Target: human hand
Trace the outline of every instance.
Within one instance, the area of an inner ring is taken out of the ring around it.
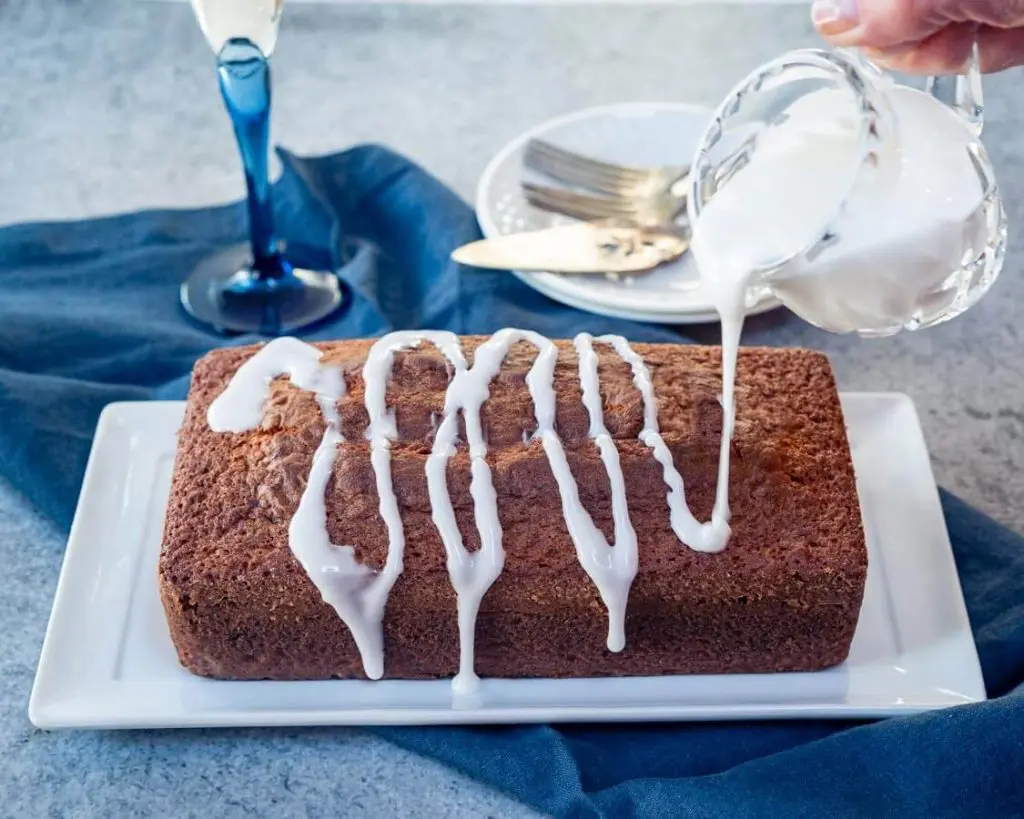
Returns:
[[[993,72],[1024,64],[1024,0],[813,0],[812,19],[819,32],[835,47],[861,47],[872,60],[894,70],[916,74],[939,74],[962,73],[970,59],[973,45],[977,41],[982,71]]]

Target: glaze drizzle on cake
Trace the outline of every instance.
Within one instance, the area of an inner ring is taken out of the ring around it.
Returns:
[[[353,634],[367,677],[380,680],[384,672],[383,617],[389,594],[402,571],[405,536],[391,477],[391,441],[398,437],[395,416],[384,400],[395,354],[428,342],[440,350],[454,370],[445,395],[445,403],[426,469],[432,517],[444,544],[450,581],[457,595],[460,642],[460,667],[452,685],[455,694],[471,694],[479,683],[474,668],[476,618],[482,598],[500,574],[504,563],[501,526],[480,415],[491,384],[514,343],[528,342],[539,350],[526,379],[537,423],[533,439],[541,443],[559,491],[564,520],[581,565],[593,581],[609,613],[608,648],[616,653],[625,647],[625,614],[631,585],[637,570],[637,538],[630,519],[619,453],[604,424],[594,338],[584,333],[573,339],[579,361],[579,377],[590,422],[589,435],[598,450],[610,482],[615,542],[610,545],[580,501],[579,492],[555,426],[554,370],[558,353],[553,341],[530,330],[503,329],[475,350],[473,365],[468,366],[457,336],[445,331],[405,331],[382,336],[372,347],[363,368],[371,459],[381,512],[389,537],[386,565],[377,573],[358,563],[353,546],[332,544],[327,532],[324,494],[343,438],[336,402],[346,394],[340,368],[320,363],[320,350],[293,338],[272,340],[244,363],[209,408],[206,421],[214,432],[243,432],[257,428],[273,380],[286,374],[295,386],[315,394],[325,426],[299,506],[289,525],[289,547],[325,600]],[[683,481],[658,430],[656,399],[648,367],[622,336],[603,336],[595,340],[610,345],[632,370],[634,383],[643,398],[644,424],[639,436],[663,469],[672,529],[682,544],[700,552],[722,551],[729,537],[727,493],[729,434],[723,434],[716,501],[710,522],[698,523],[686,505]],[[446,464],[454,453],[460,413],[464,421],[471,464],[471,492],[481,548],[472,554],[465,549],[448,493]]]

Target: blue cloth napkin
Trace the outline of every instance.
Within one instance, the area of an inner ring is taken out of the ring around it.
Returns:
[[[873,724],[824,721],[606,726],[378,729],[379,734],[404,747],[435,757],[554,816],[1003,816],[1024,814],[1024,541],[949,495],[942,498],[991,702]],[[214,345],[251,342],[252,337],[221,338],[189,322],[177,306],[177,286],[199,259],[214,249],[244,237],[244,210],[240,205],[201,211],[160,211],[75,223],[22,225],[0,230],[0,473],[61,526],[69,525],[95,424],[102,407],[110,401],[184,397],[191,363]],[[382,148],[370,146],[323,158],[305,160],[281,151],[285,174],[274,190],[279,231],[297,251],[337,258],[342,237],[357,238],[373,249],[370,263],[352,269],[345,282],[352,299],[346,311],[305,336],[314,339],[372,336],[398,328],[445,328],[461,333],[488,333],[504,326],[521,326],[562,338],[581,331],[621,333],[636,340],[679,341],[677,331],[585,314],[549,301],[505,273],[462,272],[447,260],[451,249],[480,235],[470,208],[417,166]]]

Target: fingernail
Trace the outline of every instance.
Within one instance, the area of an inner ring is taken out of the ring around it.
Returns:
[[[826,36],[836,36],[847,32],[858,26],[859,18],[857,4],[857,0],[814,0],[811,12],[812,21],[822,34]]]

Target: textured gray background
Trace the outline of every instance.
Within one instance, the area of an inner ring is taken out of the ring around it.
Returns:
[[[410,155],[469,198],[485,163],[508,139],[542,119],[588,105],[635,99],[673,99],[713,104],[744,71],[785,49],[815,42],[802,7],[439,7],[296,5],[287,9],[276,62],[275,138],[298,153],[328,152],[362,141],[383,141]],[[26,719],[27,698],[63,549],[62,536],[33,514],[11,486],[0,486],[0,560],[9,574],[0,608],[0,816],[315,815],[392,816],[532,815],[505,797],[354,730],[108,734],[35,732]],[[0,223],[81,217],[151,207],[201,205],[240,198],[242,185],[230,130],[217,96],[212,63],[186,5],[111,1],[0,0]],[[1022,294],[1020,243],[1014,234],[1005,273],[992,294],[967,317],[927,333],[874,343],[823,335],[779,314],[753,321],[746,340],[804,344],[829,350],[844,389],[906,391],[917,401],[940,482],[1018,530],[1024,527],[1024,413],[1018,323]],[[1012,228],[1020,224],[1024,199],[1024,94],[1019,73],[989,80],[987,143],[1002,181]]]

